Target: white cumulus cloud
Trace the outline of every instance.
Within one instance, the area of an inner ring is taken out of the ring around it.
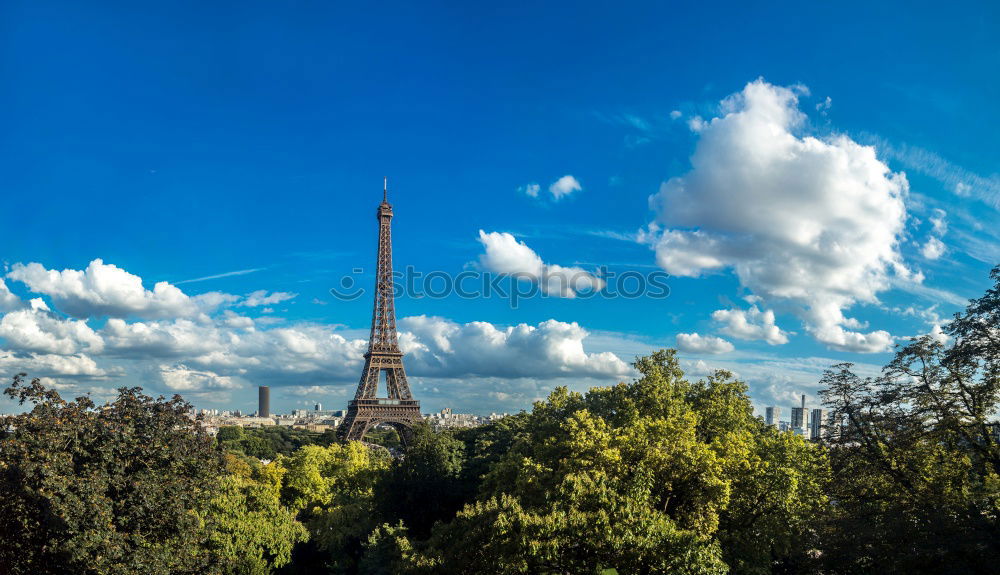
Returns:
[[[712,313],[712,319],[722,324],[721,332],[725,334],[739,339],[753,341],[764,341],[771,345],[780,345],[788,342],[787,334],[776,325],[774,312],[770,310],[760,310],[756,305],[746,310],[740,309],[728,309],[718,310]]]
[[[519,187],[518,191],[523,193],[532,198],[537,198],[540,191],[540,186],[536,183],[531,183],[524,186]]]
[[[582,345],[589,333],[577,324],[548,320],[534,326],[526,324],[504,327],[499,327],[487,322],[472,322],[461,324],[439,317],[415,316],[401,319],[401,345],[406,353],[408,369],[416,375],[448,377],[487,376],[506,378],[527,377],[539,378],[552,377],[616,377],[630,373],[629,367],[612,352],[587,353]]]
[[[921,253],[927,260],[935,260],[941,257],[945,253],[946,249],[945,245],[939,238],[931,236],[921,249]]]
[[[29,374],[33,377],[78,377],[101,378],[111,375],[121,375],[120,370],[109,371],[99,367],[92,358],[84,354],[61,355],[57,354],[35,353],[19,353],[0,349],[0,371],[8,375],[13,373],[24,372]]]
[[[842,313],[856,303],[876,303],[878,293],[889,288],[892,275],[914,283],[922,278],[905,267],[898,249],[906,219],[905,199],[909,188],[904,175],[892,172],[876,155],[874,148],[861,145],[842,135],[822,139],[802,134],[806,118],[797,105],[801,87],[785,88],[758,79],[721,103],[721,116],[698,123],[699,140],[691,160],[692,171],[666,181],[649,201],[658,218],[640,238],[655,247],[658,264],[673,275],[693,277],[730,268],[745,287],[768,302],[783,301],[795,309],[808,331],[819,341],[835,349],[863,352],[885,351],[894,341],[886,331],[854,332],[859,324]]]
[[[676,342],[678,350],[688,353],[709,354],[720,354],[730,352],[734,350],[733,344],[721,338],[713,336],[703,336],[697,333],[679,333],[676,337]]]
[[[923,257],[929,260],[935,260],[940,258],[948,250],[941,238],[948,232],[947,213],[943,210],[939,209],[935,209],[929,220],[931,224],[930,236],[921,249],[921,253]]]
[[[100,259],[95,259],[83,270],[49,270],[39,263],[15,264],[6,277],[26,284],[31,291],[49,296],[61,311],[78,318],[101,316],[124,317],[128,316],[145,317],[170,317],[194,315],[200,311],[197,302],[167,282],[157,282],[151,291],[143,287],[141,278],[111,264],[106,264]]]
[[[44,308],[40,307],[35,309],[25,309],[9,312],[0,319],[0,339],[6,349],[52,354],[72,355],[82,352],[101,352],[105,346],[103,340],[85,321],[62,319]]]
[[[277,326],[224,309],[155,319],[140,319],[131,313],[118,317],[95,316],[81,319],[63,316],[60,302],[81,310],[108,310],[114,301],[118,310],[153,309],[134,302],[156,297],[154,293],[133,289],[124,295],[81,275],[56,272],[54,276],[40,265],[36,269],[18,268],[51,298],[52,310],[42,298],[35,298],[0,316],[0,369],[49,378],[57,385],[102,385],[143,384],[155,392],[177,392],[204,401],[225,402],[230,391],[264,385],[338,394],[349,393],[359,376],[367,343],[363,331],[343,332],[344,325],[290,322]],[[488,380],[495,391],[501,385],[512,403],[528,402],[547,393],[552,379],[563,379],[575,384],[597,384],[632,373],[630,367],[615,354],[588,352],[584,346],[589,335],[579,324],[550,320],[534,325],[497,326],[486,322],[457,323],[446,319],[417,316],[399,321],[401,346],[407,354],[405,365],[422,393],[435,393],[419,381],[425,377],[448,381],[448,391],[471,405],[482,401],[481,383]],[[136,286],[141,290],[141,279],[119,269]],[[263,292],[249,295],[261,301],[276,295]],[[45,278],[28,277],[40,272]]]
[[[545,294],[571,298],[581,291],[600,291],[604,286],[604,281],[583,268],[546,264],[538,254],[524,243],[519,241],[511,233],[499,232],[487,233],[480,229],[479,240],[486,250],[479,258],[480,265],[485,269],[497,273],[510,274],[536,283]]]
[[[561,177],[549,186],[549,191],[554,200],[559,200],[574,193],[582,190],[582,186],[578,180],[572,175],[566,175]]]
[[[0,278],[0,313],[13,310],[18,309],[24,306],[23,302],[14,294],[10,291],[3,278]]]
[[[930,223],[932,224],[932,233],[933,233],[939,236],[943,236],[947,233],[948,227],[947,218],[947,212],[941,209],[935,209],[930,219]]]
[[[224,389],[231,389],[240,387],[239,383],[235,382],[231,377],[219,375],[209,371],[203,371],[190,369],[181,363],[176,365],[160,365],[157,374],[162,385],[169,390],[179,392],[200,392]]]

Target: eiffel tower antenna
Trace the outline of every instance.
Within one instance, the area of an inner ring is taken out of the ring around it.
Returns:
[[[379,225],[379,233],[374,304],[368,349],[364,355],[365,363],[355,397],[349,404],[346,416],[337,431],[339,438],[346,440],[361,440],[371,427],[381,424],[387,424],[396,428],[405,444],[411,436],[413,426],[422,420],[418,401],[413,399],[407,380],[399,347],[395,321],[391,234],[392,207],[387,201],[387,178],[384,178],[383,201],[378,207],[376,214]],[[378,384],[383,371],[385,375],[386,397],[378,397]]]

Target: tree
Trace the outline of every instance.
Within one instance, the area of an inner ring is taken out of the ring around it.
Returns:
[[[221,443],[224,442],[238,442],[243,440],[246,436],[243,426],[224,426],[219,428],[215,438]]]
[[[188,414],[191,407],[178,396],[168,400],[143,395],[139,388],[119,388],[116,400],[99,407],[87,396],[66,402],[55,390],[45,388],[36,378],[29,383],[19,374],[5,393],[23,404],[33,405],[29,412],[4,418],[0,440],[0,527],[7,541],[0,549],[0,572],[19,574],[59,573],[146,574],[211,573],[219,571],[219,563],[206,544],[210,533],[202,520],[218,476],[225,472],[221,453],[214,448],[212,441]]]
[[[487,475],[495,464],[510,450],[516,440],[524,434],[530,414],[523,412],[497,420],[487,425],[462,429],[455,432],[455,438],[463,442],[465,458],[461,474],[462,490],[470,500],[465,503],[471,503],[472,498],[478,494]]]
[[[862,378],[854,373],[850,364],[838,364],[826,372],[822,380],[824,401],[843,423],[830,438],[833,477],[831,496],[839,503],[826,537],[830,545],[826,563],[829,569],[845,573],[864,573],[876,568],[887,573],[935,573],[939,572],[992,573],[1000,558],[1000,448],[996,440],[997,424],[990,422],[1000,404],[1000,266],[990,273],[995,284],[982,298],[976,299],[943,330],[951,340],[949,346],[930,336],[915,339],[898,350],[894,358],[878,377]]]
[[[834,481],[832,495],[839,503],[827,535],[830,545],[827,566],[839,572],[932,573],[943,572],[994,573],[1000,556],[1000,452],[991,418],[997,415],[1000,380],[1000,266],[990,273],[995,284],[983,297],[974,300],[943,329],[951,341],[949,345],[927,335],[903,345],[878,377],[861,378],[853,372],[851,364],[838,364],[826,372],[822,380],[824,401],[844,423],[830,439]]]
[[[468,486],[461,480],[464,458],[464,444],[448,432],[435,433],[427,425],[417,426],[403,458],[394,460],[390,469],[377,481],[375,497],[381,521],[392,524],[402,521],[413,537],[423,539],[429,536],[431,527],[436,521],[451,519],[466,501]]]
[[[243,439],[240,443],[241,451],[248,456],[256,458],[260,460],[272,460],[276,457],[278,453],[273,444],[268,438],[260,435],[254,434]]]
[[[782,432],[755,417],[748,396],[748,387],[727,371],[719,371],[704,380],[692,384],[686,396],[699,416],[699,437],[710,444],[719,456],[731,485],[730,500],[721,512],[718,536],[726,563],[733,574],[765,574],[779,572],[799,573],[811,568],[813,551],[823,543],[818,538],[817,527],[829,508],[826,493],[829,480],[829,464],[824,449],[792,433]]]
[[[244,454],[263,460],[273,460],[278,454],[289,455],[303,445],[328,445],[334,442],[333,434],[323,434],[280,426],[268,426],[257,428],[245,428],[237,426],[225,426],[220,428],[216,437],[222,447],[231,452]]]
[[[222,558],[223,573],[235,575],[266,575],[290,562],[292,550],[295,544],[306,540],[308,536],[305,527],[297,521],[295,512],[280,503],[281,484],[285,469],[274,463],[264,465],[253,459],[242,459],[233,455],[226,455],[228,475],[221,477],[205,514],[206,521],[210,527],[209,547]]]
[[[806,550],[794,543],[823,506],[824,461],[820,449],[786,433],[780,436],[753,416],[745,385],[724,371],[696,384],[685,380],[672,351],[661,351],[635,362],[643,377],[633,383],[592,389],[585,396],[559,387],[518,423],[513,434],[499,434],[500,444],[509,441],[510,448],[486,472],[477,502],[465,506],[452,521],[434,526],[430,540],[413,542],[401,530],[384,531],[369,545],[383,556],[407,563],[413,573],[599,573],[612,567],[621,573],[663,573],[710,574],[727,572],[762,573],[799,560]]]
[[[364,544],[364,550],[358,572],[362,575],[397,575],[408,574],[415,575],[419,573],[429,575],[433,574],[436,565],[422,561],[416,553],[409,539],[405,526],[401,523],[394,526],[385,522],[370,533]]]
[[[282,482],[282,502],[299,512],[299,517],[305,524],[316,547],[327,555],[329,567],[335,572],[354,572],[362,552],[362,545],[377,524],[375,513],[375,485],[380,476],[389,468],[391,458],[386,450],[373,450],[358,441],[324,447],[312,445],[303,446],[288,457],[280,457],[276,462],[286,470]]]

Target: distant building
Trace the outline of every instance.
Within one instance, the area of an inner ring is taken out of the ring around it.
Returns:
[[[794,431],[804,435],[807,424],[807,411],[805,406],[806,396],[802,394],[801,399],[801,407],[794,407],[791,411],[791,426]]]
[[[826,411],[823,409],[812,409],[811,416],[811,427],[810,439],[816,440],[821,439],[828,426]]]
[[[765,419],[767,424],[773,426],[778,426],[779,422],[780,422],[781,408],[776,406],[767,406],[765,412]]]
[[[455,413],[452,409],[447,407],[436,413],[423,415],[424,420],[435,430],[454,428],[470,428],[491,423],[508,416],[507,413],[500,414],[492,413],[488,416],[483,416],[472,414]]]
[[[314,410],[317,411],[322,411],[322,404],[320,403],[316,403],[315,406]]]
[[[270,416],[270,403],[269,386],[259,386],[259,398],[258,417],[266,418]]]

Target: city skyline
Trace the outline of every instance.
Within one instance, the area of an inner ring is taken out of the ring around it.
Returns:
[[[690,378],[729,368],[747,382],[758,412],[771,405],[792,406],[803,393],[816,398],[822,370],[839,361],[853,361],[861,374],[874,375],[906,338],[939,331],[950,316],[989,285],[988,271],[1000,258],[995,148],[1000,80],[982,71],[996,68],[988,7],[905,5],[891,20],[869,5],[704,8],[657,6],[611,11],[594,4],[537,6],[528,17],[519,9],[426,12],[399,2],[377,18],[354,7],[319,7],[307,16],[258,5],[238,17],[211,5],[195,20],[182,7],[160,6],[149,12],[119,6],[46,8],[15,2],[1,68],[11,87],[0,96],[6,128],[0,139],[5,213],[17,215],[15,230],[5,238],[0,283],[0,367],[41,377],[67,395],[89,392],[104,400],[119,386],[141,385],[149,394],[181,394],[197,407],[253,410],[257,385],[268,386],[273,410],[345,405],[356,389],[367,341],[376,240],[369,216],[386,175],[395,208],[396,267],[453,279],[463,273],[523,275],[536,292],[514,306],[508,298],[401,295],[396,303],[408,377],[425,411],[518,412],[562,384],[576,391],[633,379],[632,358],[675,347]],[[614,277],[647,277],[666,272],[670,296],[587,297]],[[334,291],[367,289],[358,299],[337,298]],[[4,397],[0,413],[20,409]],[[569,276],[586,285],[558,284]]]

